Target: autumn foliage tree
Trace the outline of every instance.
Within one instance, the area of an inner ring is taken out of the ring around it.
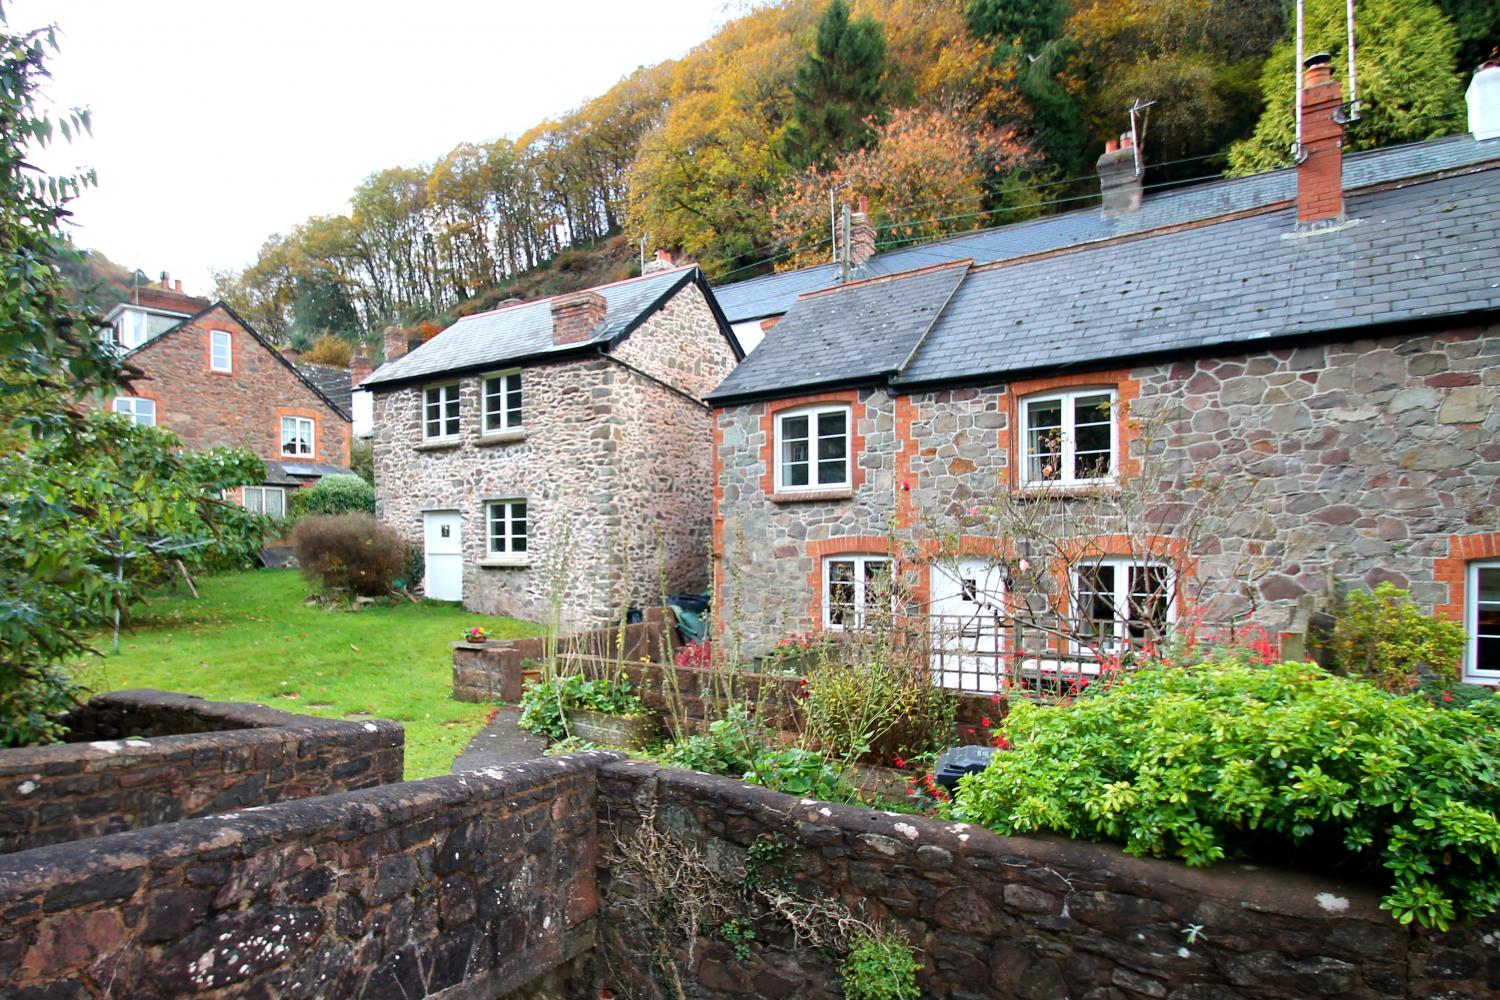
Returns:
[[[788,242],[811,229],[828,225],[828,191],[839,189],[868,199],[883,242],[905,242],[984,225],[990,216],[984,208],[990,182],[1000,171],[1026,163],[1034,154],[1012,129],[975,125],[973,121],[953,115],[904,109],[893,112],[887,124],[876,127],[874,144],[839,156],[828,172],[812,168],[794,180],[771,212],[777,236]],[[828,259],[825,251],[803,251],[788,258],[781,266],[789,268]]]

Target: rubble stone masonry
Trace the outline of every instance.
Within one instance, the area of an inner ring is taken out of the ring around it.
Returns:
[[[690,283],[608,354],[590,354],[522,367],[524,430],[487,436],[482,431],[482,373],[430,380],[426,385],[459,382],[462,432],[457,443],[422,444],[422,384],[374,393],[377,515],[415,544],[423,543],[423,512],[454,509],[463,515],[464,604],[474,611],[540,620],[547,617],[555,581],[561,581],[563,624],[573,628],[609,622],[625,607],[658,604],[663,581],[671,593],[706,587],[712,482],[709,410],[699,400],[732,370],[735,360],[700,290]],[[526,557],[491,560],[487,553],[485,504],[496,500],[525,500],[530,523]]]
[[[1303,595],[1326,596],[1329,575],[1348,586],[1399,585],[1423,606],[1456,616],[1462,606],[1461,551],[1489,551],[1500,522],[1500,328],[1491,324],[1433,334],[1403,335],[1245,352],[1016,383],[921,391],[892,398],[885,390],[859,389],[854,415],[865,443],[856,460],[864,476],[849,496],[808,500],[767,493],[771,455],[769,412],[781,401],[743,403],[716,410],[718,600],[750,654],[817,620],[820,558],[840,552],[884,551],[890,523],[905,544],[947,529],[963,536],[962,512],[987,503],[1012,486],[1017,397],[1051,388],[1116,388],[1127,477],[1141,460],[1140,426],[1153,428],[1156,469],[1226,481],[1244,474],[1253,482],[1248,499],[1194,557],[1203,601],[1218,601],[1221,613],[1249,611],[1235,568],[1257,562],[1254,615],[1273,629],[1285,626]],[[981,538],[961,537],[963,545],[983,545]]]

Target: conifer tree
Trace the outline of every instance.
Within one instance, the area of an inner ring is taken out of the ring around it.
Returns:
[[[874,135],[873,125],[884,121],[887,60],[887,45],[883,26],[871,16],[851,20],[846,0],[832,0],[817,27],[814,49],[798,68],[792,90],[794,98],[792,117],[781,138],[785,159],[798,168],[814,165],[825,167],[837,156],[869,145]]]
[[[1356,26],[1358,98],[1362,106],[1360,120],[1346,128],[1344,149],[1348,151],[1434,138],[1463,130],[1463,97],[1459,77],[1455,70],[1459,42],[1454,25],[1432,0],[1365,0],[1358,6]],[[1229,153],[1230,174],[1243,175],[1289,165],[1295,133],[1295,45],[1290,36],[1276,46],[1263,68],[1261,89],[1266,106],[1251,137],[1232,146]],[[1306,0],[1304,17],[1304,55],[1327,51],[1333,55],[1333,70],[1348,100],[1346,6],[1343,0]]]

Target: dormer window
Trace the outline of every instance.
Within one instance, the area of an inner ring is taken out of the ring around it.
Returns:
[[[845,404],[805,408],[777,414],[775,424],[775,487],[778,492],[846,490],[851,487],[850,464],[850,407]]]

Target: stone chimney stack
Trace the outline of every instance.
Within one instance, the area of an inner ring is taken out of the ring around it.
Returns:
[[[1143,180],[1136,167],[1137,162],[1136,149],[1129,133],[1124,133],[1118,142],[1111,140],[1107,142],[1105,151],[1096,162],[1101,189],[1101,213],[1103,218],[1110,218],[1137,211],[1141,208],[1143,193]]]
[[[642,271],[643,275],[672,269],[675,265],[673,254],[663,249],[656,249],[653,260],[647,262]]]
[[[850,216],[850,244],[849,251],[851,264],[857,267],[872,258],[876,252],[876,231],[869,217],[867,196],[860,196],[856,211]]]
[[[1343,126],[1338,117],[1342,99],[1341,86],[1332,76],[1330,54],[1320,53],[1308,57],[1304,63],[1305,72],[1300,98],[1302,106],[1302,155],[1297,167],[1297,187],[1298,231],[1327,227],[1343,222],[1342,164]]]
[[[551,304],[553,323],[553,342],[558,345],[580,343],[589,339],[597,328],[604,323],[607,313],[607,303],[603,296],[592,289],[555,297]]]
[[[405,331],[397,325],[388,325],[383,332],[383,340],[385,361],[389,362],[406,354],[410,348]]]
[[[353,356],[349,366],[351,384],[357,386],[373,372],[373,366],[369,358],[362,353]]]

